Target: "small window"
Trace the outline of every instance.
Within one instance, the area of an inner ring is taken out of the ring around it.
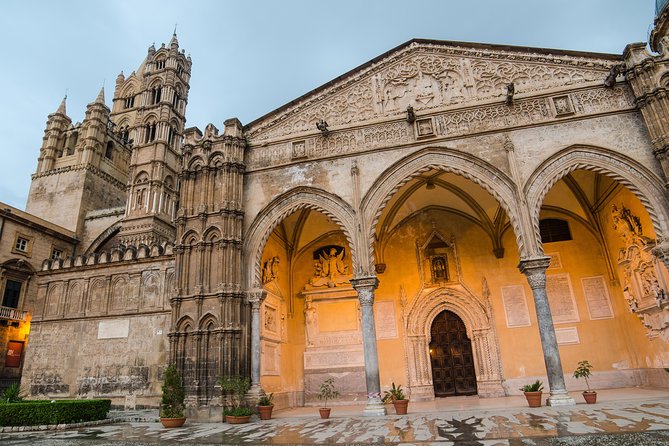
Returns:
[[[29,240],[25,238],[21,237],[18,237],[16,241],[15,248],[16,251],[24,252],[28,252],[28,250]]]
[[[177,68],[177,74],[181,75],[183,72],[183,67],[180,65],[178,65]]]
[[[111,160],[113,156],[113,152],[114,146],[112,142],[108,142],[105,153],[105,156],[106,158]]]
[[[22,282],[7,279],[5,285],[3,296],[2,305],[3,307],[14,308],[18,308],[20,295],[21,292]]]
[[[164,69],[165,67],[165,59],[161,59],[156,61],[156,69]]]
[[[53,248],[51,254],[50,259],[53,260],[58,260],[63,258],[63,250],[55,248]]]
[[[546,243],[564,241],[572,240],[572,238],[567,220],[555,219],[544,219],[540,221],[540,231],[542,243]]]
[[[134,96],[129,96],[131,97],[125,98],[124,107],[125,109],[132,108],[134,105]]]

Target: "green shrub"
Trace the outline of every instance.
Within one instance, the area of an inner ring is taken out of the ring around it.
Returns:
[[[0,396],[0,402],[4,402],[9,403],[19,402],[23,400],[26,394],[26,392],[22,389],[18,383],[14,383],[4,390],[1,398]]]
[[[164,380],[162,388],[162,395],[160,416],[164,418],[183,418],[185,411],[185,392],[182,382],[182,378],[175,365],[171,364],[165,369],[164,376]]]
[[[0,403],[0,426],[24,426],[45,425],[66,424],[105,419],[111,405],[111,400],[58,400],[46,401],[26,401],[11,403]]]

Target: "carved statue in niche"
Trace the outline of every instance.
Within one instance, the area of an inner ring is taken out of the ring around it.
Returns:
[[[348,266],[343,261],[345,250],[343,247],[339,247],[339,253],[337,249],[335,246],[320,250],[315,253],[316,260],[314,263],[314,275],[310,278],[309,283],[304,287],[307,289],[314,287],[336,287],[341,285],[350,283],[350,276],[348,273]]]
[[[265,284],[271,281],[276,279],[278,277],[279,257],[275,256],[265,262],[263,266],[262,277],[262,283]]]
[[[313,346],[315,342],[316,337],[317,325],[317,315],[315,307],[313,303],[309,298],[305,302],[305,320],[306,342],[307,346]]]
[[[439,256],[435,256],[431,258],[432,281],[435,282],[448,281],[448,266],[447,259],[445,255],[441,255]]]

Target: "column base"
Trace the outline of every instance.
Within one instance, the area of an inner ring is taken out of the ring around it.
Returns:
[[[387,415],[387,411],[384,404],[381,402],[380,398],[369,398],[367,405],[363,411],[363,416],[383,416]]]
[[[259,384],[253,384],[246,394],[245,397],[246,402],[250,405],[255,406],[260,396],[266,394],[262,388]]]
[[[574,399],[565,391],[557,391],[555,392],[551,392],[550,396],[547,399],[547,406],[572,406],[576,404]]]

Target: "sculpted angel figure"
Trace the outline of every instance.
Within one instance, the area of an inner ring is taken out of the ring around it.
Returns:
[[[348,267],[343,261],[344,251],[343,247],[338,254],[337,249],[333,247],[329,249],[329,254],[318,255],[318,259],[314,264],[314,275],[309,281],[308,286],[315,287],[327,286],[328,287],[335,287],[349,282]]]

